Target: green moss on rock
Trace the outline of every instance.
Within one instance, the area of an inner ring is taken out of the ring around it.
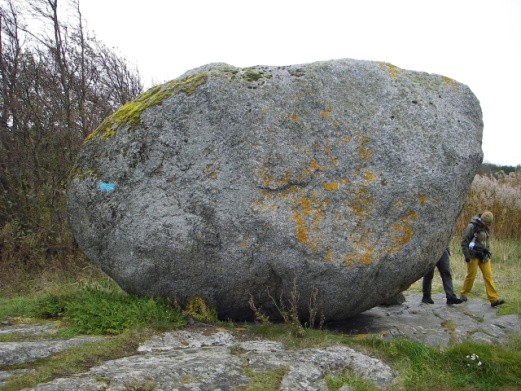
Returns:
[[[273,76],[269,73],[267,73],[256,71],[251,68],[245,68],[244,71],[244,76],[243,74],[244,79],[250,82],[256,81],[263,78],[269,79]]]
[[[133,101],[127,103],[114,113],[103,121],[97,129],[96,129],[87,137],[86,142],[92,141],[94,139],[107,139],[115,136],[117,129],[120,124],[127,124],[133,126],[138,125],[141,121],[141,114],[147,109],[153,106],[161,104],[163,100],[172,95],[183,92],[187,95],[191,95],[202,85],[206,83],[208,77],[205,72],[179,80],[177,79],[164,84],[153,87]]]

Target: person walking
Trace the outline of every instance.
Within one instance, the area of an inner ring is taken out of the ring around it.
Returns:
[[[437,263],[427,273],[423,278],[422,285],[423,296],[422,299],[422,303],[429,304],[434,304],[431,295],[432,283],[435,268],[438,268],[442,280],[443,286],[446,296],[446,303],[449,305],[462,303],[463,301],[455,295],[453,288],[452,277],[450,269],[450,262],[449,258],[451,255],[449,248],[446,248]]]
[[[491,267],[490,236],[490,228],[493,223],[493,214],[489,211],[486,211],[473,217],[464,231],[461,242],[461,248],[467,264],[467,271],[460,297],[461,300],[467,301],[467,296],[471,290],[479,267],[483,276],[487,297],[493,308],[506,302],[500,298],[496,289]]]

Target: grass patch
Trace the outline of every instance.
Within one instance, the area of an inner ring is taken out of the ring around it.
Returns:
[[[35,303],[35,299],[28,296],[19,296],[21,297],[5,298],[0,298],[0,320],[11,318],[16,322],[16,318],[25,318],[24,323],[30,322],[34,322],[36,320],[30,319],[34,313],[33,309]]]
[[[181,310],[170,304],[167,300],[147,298],[129,295],[120,290],[113,289],[107,290],[97,286],[87,286],[76,290],[66,291],[62,293],[48,293],[32,298],[28,297],[7,299],[0,299],[0,319],[11,318],[23,316],[35,319],[58,319],[62,321],[63,328],[60,334],[65,336],[80,335],[114,335],[133,330],[141,330],[145,328],[150,328],[159,331],[178,328],[184,326],[186,322]]]
[[[328,390],[334,391],[338,390],[343,386],[348,385],[350,390],[357,391],[377,391],[380,389],[369,380],[361,378],[351,371],[345,371],[338,376],[334,375],[327,375],[325,379]]]
[[[106,292],[97,289],[87,288],[79,291],[72,297],[66,298],[64,305],[64,319],[71,331],[75,334],[115,334],[134,329],[141,329],[148,327],[158,330],[165,330],[184,326],[185,320],[179,309],[173,308],[166,300],[146,298],[119,293]]]
[[[302,334],[295,335],[293,325],[281,323],[263,323],[247,327],[250,332],[264,339],[280,342],[287,349],[301,349],[331,346],[337,344],[348,344],[352,337],[348,335],[339,333],[307,328],[302,328]]]
[[[281,382],[284,376],[288,372],[288,368],[284,366],[265,372],[259,372],[255,371],[249,367],[244,368],[246,375],[250,378],[251,382],[249,385],[236,388],[239,391],[265,391],[278,390]]]
[[[387,341],[376,338],[368,338],[360,340],[353,339],[351,345],[368,349],[369,353],[382,359],[394,368],[399,375],[398,382],[389,390],[423,390],[428,391],[463,390],[512,390],[521,388],[521,337],[517,336],[512,338],[508,346],[502,346],[469,342],[454,345],[445,349],[427,346],[414,341],[399,339]],[[478,358],[472,360],[473,355]]]

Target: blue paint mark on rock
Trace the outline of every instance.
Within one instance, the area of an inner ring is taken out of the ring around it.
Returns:
[[[99,185],[99,190],[102,192],[106,192],[110,193],[114,191],[116,189],[116,185],[115,183],[107,182],[101,182]]]

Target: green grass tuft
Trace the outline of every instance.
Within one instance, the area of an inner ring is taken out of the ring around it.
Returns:
[[[351,371],[345,371],[339,375],[327,375],[325,379],[328,389],[328,390],[333,391],[339,390],[342,386],[346,385],[349,386],[349,389],[355,391],[377,391],[380,389],[369,380],[361,378]]]
[[[87,286],[74,291],[59,294],[55,293],[48,293],[33,299],[7,299],[1,300],[0,320],[8,317],[21,316],[39,319],[61,319],[65,327],[61,334],[68,335],[113,335],[132,330],[140,330],[146,328],[151,328],[159,331],[169,329],[179,328],[186,324],[185,318],[179,309],[171,305],[167,300],[147,298],[129,295],[119,290],[108,291],[100,288]]]
[[[503,346],[470,342],[453,345],[448,348],[429,347],[417,342],[399,339],[389,341],[385,341],[375,338],[369,338],[357,341],[356,344],[368,348],[370,352],[394,367],[399,375],[400,386],[396,389],[433,391],[456,390],[481,390],[485,391],[519,389],[521,385],[521,366],[520,335],[512,338],[509,345]]]
[[[79,291],[71,298],[66,298],[64,315],[64,319],[74,334],[115,334],[134,329],[141,329],[145,327],[160,329],[181,327],[186,323],[180,311],[171,307],[165,300],[139,297],[120,293],[105,292],[97,289],[87,288]]]
[[[250,378],[251,382],[248,386],[237,387],[237,391],[263,391],[278,390],[281,382],[285,374],[288,372],[289,368],[285,366],[281,366],[270,371],[263,372],[259,372],[255,371],[249,367],[244,368],[246,375]]]

